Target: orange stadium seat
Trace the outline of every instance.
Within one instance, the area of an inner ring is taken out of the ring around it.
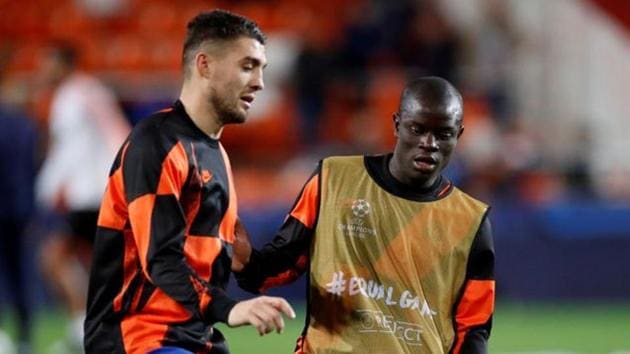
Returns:
[[[7,70],[10,72],[18,72],[31,71],[36,69],[37,63],[37,59],[39,56],[40,51],[43,44],[40,42],[30,41],[25,43],[21,43],[15,47],[12,57]]]
[[[375,73],[372,79],[368,95],[368,101],[371,103],[376,119],[374,123],[374,129],[384,133],[381,137],[382,147],[388,147],[393,146],[395,139],[393,132],[392,114],[397,111],[400,98],[400,92],[405,83],[406,79],[402,70],[397,67],[392,67]]]
[[[46,23],[48,27],[48,32],[51,37],[71,38],[75,38],[79,35],[89,33],[93,24],[90,18],[78,8],[71,3],[62,3],[57,6],[54,6],[46,16]]]
[[[289,154],[294,151],[298,144],[296,112],[293,99],[288,93],[282,93],[283,101],[276,106],[273,111],[268,113],[266,116],[255,119],[250,119],[246,124],[240,125],[226,129],[223,135],[222,140],[230,150],[237,150],[245,155],[260,156],[260,150],[264,149],[265,153],[272,155],[285,154]]]
[[[151,63],[151,67],[157,70],[170,70],[172,71],[179,70],[181,61],[181,43],[183,36],[178,33],[176,36],[172,34],[169,35],[156,41],[152,41],[150,42],[155,43],[148,48],[148,53],[144,54],[149,57],[149,62]]]
[[[143,33],[153,33],[166,34],[176,29],[178,24],[176,15],[177,9],[173,5],[165,3],[156,2],[154,3],[148,3],[142,8],[140,10],[137,16],[138,30]]]
[[[147,68],[144,58],[146,55],[143,43],[137,35],[122,35],[110,39],[105,47],[103,48],[104,54],[105,65],[107,69],[113,70],[134,71],[143,70]]]

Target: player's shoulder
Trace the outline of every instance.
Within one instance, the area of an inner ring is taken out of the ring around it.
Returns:
[[[177,134],[177,130],[174,125],[177,124],[177,118],[172,109],[167,109],[158,111],[141,120],[134,126],[129,139],[129,151],[135,151],[143,155],[153,155],[156,153],[162,155],[170,150],[181,139]]]
[[[173,131],[172,127],[169,127],[174,123],[176,114],[171,107],[153,113],[145,118],[141,119],[134,127],[132,131],[132,141],[151,139],[172,135]]]
[[[360,155],[340,155],[336,156],[330,156],[322,159],[322,165],[331,166],[335,166],[362,165],[363,163],[364,156]]]
[[[469,207],[483,210],[487,210],[490,206],[486,203],[462,190],[456,186],[453,186],[451,193],[450,192],[449,197],[458,198],[462,204],[469,206]]]

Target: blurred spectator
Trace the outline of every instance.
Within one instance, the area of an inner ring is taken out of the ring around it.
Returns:
[[[364,71],[371,57],[373,57],[380,46],[381,39],[384,35],[384,31],[381,26],[383,14],[370,1],[363,1],[349,6],[346,12],[347,23],[345,25],[343,36],[343,41],[339,49],[339,63],[340,69],[348,75],[353,76],[359,81],[364,74]]]
[[[294,77],[297,105],[300,121],[299,127],[301,136],[300,137],[304,146],[309,146],[318,142],[320,138],[320,120],[325,108],[325,100],[326,90],[328,83],[329,69],[331,62],[331,55],[325,46],[322,38],[317,33],[313,33],[306,37],[301,50],[298,55],[295,70]]]
[[[35,126],[32,120],[14,107],[10,107],[0,100],[0,195],[2,199],[0,206],[0,250],[1,268],[8,284],[5,288],[11,296],[17,319],[17,328],[18,354],[30,353],[31,331],[31,313],[28,302],[23,264],[25,232],[34,211],[34,185],[36,169],[35,156],[37,137]],[[2,88],[4,68],[9,55],[0,51],[0,88]]]
[[[119,145],[123,142],[130,128],[118,105],[112,92],[95,78],[77,70],[78,51],[71,43],[56,42],[47,48],[40,64],[41,76],[45,83],[55,87],[55,92],[51,102],[48,152],[37,181],[36,188],[37,199],[47,209],[62,215],[63,225],[54,228],[43,242],[41,250],[42,270],[55,288],[70,311],[72,318],[67,337],[70,348],[82,348],[83,321],[85,310],[87,286],[87,270],[101,198],[108,178],[108,169],[113,160]]]
[[[406,31],[399,39],[396,50],[400,58],[400,63],[410,71],[409,76],[432,75],[443,77],[457,85],[457,58],[461,45],[459,35],[448,23],[437,3],[431,0],[418,2],[411,10],[411,15],[406,25]]]
[[[589,158],[592,151],[594,150],[592,133],[585,124],[575,127],[575,133],[577,136],[574,140],[581,142],[576,146],[572,147],[573,156],[567,162],[567,166],[564,171],[567,184],[569,186],[572,198],[583,199],[596,198],[597,195],[593,179],[592,172],[589,167]]]
[[[483,21],[468,41],[467,45],[471,62],[469,69],[473,89],[479,92],[488,101],[492,116],[499,124],[499,128],[506,127],[515,114],[515,89],[513,80],[514,64],[516,60],[515,52],[520,39],[506,2],[501,0],[484,0],[483,5]]]

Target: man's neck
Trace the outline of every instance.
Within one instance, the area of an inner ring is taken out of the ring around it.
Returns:
[[[214,139],[219,139],[223,130],[223,126],[216,117],[216,112],[214,112],[210,106],[197,92],[199,92],[185,85],[184,86],[179,98],[183,105],[186,112],[190,117],[194,124],[205,133],[205,134]]]

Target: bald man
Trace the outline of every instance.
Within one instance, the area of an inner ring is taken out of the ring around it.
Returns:
[[[447,165],[464,130],[462,96],[450,83],[438,77],[422,77],[410,82],[403,90],[398,112],[393,114],[393,125],[396,141],[393,153],[375,156],[330,157],[322,160],[306,184],[276,237],[260,250],[252,250],[245,229],[237,223],[233,265],[240,287],[258,294],[271,287],[289,283],[308,271],[308,304],[306,325],[294,351],[299,353],[486,353],[494,308],[494,251],[487,206],[456,188],[442,173]]]

